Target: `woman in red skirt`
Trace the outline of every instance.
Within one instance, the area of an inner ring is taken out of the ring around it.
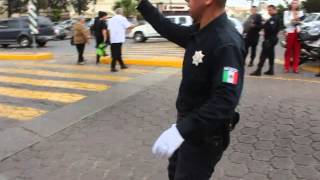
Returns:
[[[302,11],[299,10],[299,0],[292,0],[290,8],[290,10],[284,12],[284,24],[286,27],[287,41],[287,45],[285,55],[285,61],[284,68],[285,72],[289,72],[289,71],[292,66],[294,74],[299,72],[299,67],[298,69],[300,58],[300,54],[301,46],[298,40],[298,33],[300,32],[300,28],[299,26],[304,15]],[[293,61],[291,64],[291,59],[293,59]]]

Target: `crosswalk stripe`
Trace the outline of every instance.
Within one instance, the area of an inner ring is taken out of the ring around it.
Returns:
[[[102,84],[86,83],[78,82],[64,81],[48,80],[44,80],[27,78],[23,78],[6,76],[1,76],[0,74],[0,82],[6,83],[23,84],[36,86],[49,87],[63,88],[72,89],[82,90],[93,91],[101,91],[109,89],[110,87],[106,85]]]
[[[4,104],[0,104],[0,117],[7,118],[20,121],[29,121],[36,117],[40,116],[48,112],[46,111],[32,108],[28,107],[24,107],[14,106]]]
[[[71,70],[75,70],[90,71],[101,72],[105,72],[107,71],[106,67],[87,66],[70,65],[56,64],[38,63],[20,62],[22,63],[15,63],[18,65],[25,67],[36,67],[51,68],[55,68]],[[130,68],[123,71],[123,72],[132,73],[143,74],[151,72],[151,70],[141,69]]]
[[[83,74],[77,73],[67,73],[51,71],[40,70],[28,69],[5,68],[4,68],[0,68],[0,72],[4,73],[13,74],[23,74],[39,76],[53,77],[70,78],[79,79],[98,80],[110,81],[121,82],[125,82],[132,79],[133,78],[122,76],[113,76],[105,75],[89,74],[81,73]]]
[[[57,102],[66,103],[70,103],[78,101],[86,97],[86,96],[78,94],[72,93],[61,93],[45,91],[39,91],[23,89],[10,88],[4,87],[0,87],[0,95],[11,97],[29,99],[35,99],[52,101]]]

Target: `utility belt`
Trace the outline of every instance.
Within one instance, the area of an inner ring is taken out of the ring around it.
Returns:
[[[234,130],[236,126],[239,122],[240,118],[240,114],[237,112],[235,112],[233,116],[229,121],[227,124],[227,126],[226,130],[222,130],[222,132],[226,132],[224,131],[230,132]],[[178,121],[183,119],[183,118],[187,116],[186,114],[182,113],[178,113],[177,117]]]

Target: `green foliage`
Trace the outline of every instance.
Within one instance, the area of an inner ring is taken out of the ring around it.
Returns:
[[[115,4],[113,8],[114,10],[118,8],[123,8],[124,12],[124,16],[128,17],[133,16],[139,15],[138,14],[138,10],[137,12],[136,7],[137,5],[135,0],[118,0]]]
[[[303,2],[302,3],[303,7],[307,13],[318,12],[320,12],[320,4],[319,0],[307,0]]]
[[[93,1],[91,0],[71,0],[71,5],[72,3],[73,7],[78,14],[81,15],[83,12],[88,10],[89,9],[88,5]]]

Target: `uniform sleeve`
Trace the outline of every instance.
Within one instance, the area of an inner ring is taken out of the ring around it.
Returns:
[[[187,140],[190,139],[202,139],[211,135],[220,133],[225,131],[234,115],[236,106],[237,106],[242,92],[244,75],[244,54],[242,50],[232,45],[226,45],[226,46],[219,48],[215,53],[214,57],[217,63],[216,68],[213,73],[211,78],[212,88],[209,99],[200,107],[189,114],[183,119],[177,122],[177,127],[182,136]]]
[[[257,15],[256,19],[255,17],[255,23],[254,21],[255,27],[255,29],[260,30],[261,30],[262,26],[262,16],[261,15]]]
[[[149,22],[158,33],[163,37],[177,44],[182,47],[186,47],[186,45],[188,41],[188,36],[190,35],[192,28],[179,25],[173,23],[168,19],[163,16],[148,0],[142,0],[137,8],[141,13],[145,19],[145,20]]]

